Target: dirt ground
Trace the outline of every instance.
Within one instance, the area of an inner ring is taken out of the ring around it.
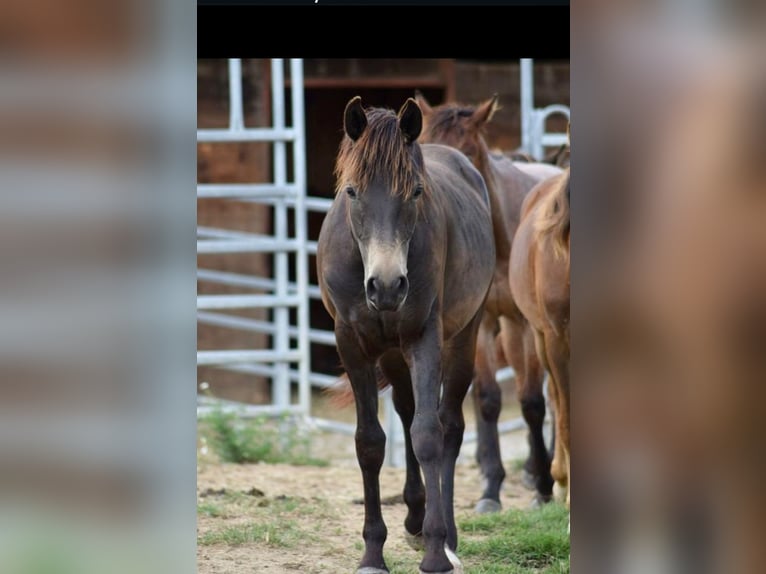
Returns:
[[[294,466],[281,464],[256,464],[250,465],[220,464],[209,458],[201,458],[198,467],[198,505],[225,506],[223,512],[198,513],[198,570],[199,574],[289,573],[330,574],[354,572],[363,551],[362,529],[364,513],[361,475],[356,462],[352,437],[322,432],[315,440],[317,454],[332,461],[329,467]],[[401,499],[405,469],[383,467],[380,480],[384,519],[388,528],[385,556],[392,574],[416,573],[420,555],[405,543],[403,523],[407,508]],[[507,475],[501,495],[502,508],[528,508],[534,494],[521,485],[518,463],[527,456],[526,434],[526,430],[503,434],[501,447]],[[482,478],[474,460],[475,444],[465,444],[458,462],[455,479],[455,517],[471,516],[482,491]],[[254,535],[245,540],[221,539],[220,532],[248,530],[254,528]],[[507,420],[518,416],[518,406],[509,398],[501,420]],[[466,407],[466,418],[471,419],[472,411],[469,398]],[[475,429],[472,420],[467,421],[467,432]]]

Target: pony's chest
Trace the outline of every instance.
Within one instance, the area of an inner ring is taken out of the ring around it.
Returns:
[[[366,306],[355,307],[350,314],[350,323],[358,338],[368,355],[375,356],[391,348],[400,346],[401,341],[401,334],[403,327],[400,313],[387,312],[379,313],[368,310]]]

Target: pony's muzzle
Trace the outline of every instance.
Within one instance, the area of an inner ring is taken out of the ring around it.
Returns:
[[[388,283],[379,277],[370,277],[367,281],[365,285],[366,296],[368,304],[371,308],[381,311],[395,311],[399,309],[403,303],[408,293],[409,283],[406,276],[400,275]]]

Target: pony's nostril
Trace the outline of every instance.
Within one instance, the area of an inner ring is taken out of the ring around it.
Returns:
[[[404,276],[400,276],[396,283],[396,288],[397,292],[401,294],[406,292],[408,289],[408,279]]]
[[[366,287],[367,296],[371,298],[377,293],[378,289],[378,280],[373,277],[368,279]]]

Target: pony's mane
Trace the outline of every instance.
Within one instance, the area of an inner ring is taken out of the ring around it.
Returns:
[[[337,180],[336,195],[345,185],[354,185],[359,193],[363,193],[373,181],[382,181],[389,186],[393,193],[408,199],[412,196],[418,184],[423,184],[425,193],[429,191],[422,174],[424,162],[419,145],[415,142],[408,143],[400,128],[397,115],[391,110],[379,108],[367,108],[365,112],[368,125],[357,140],[353,141],[346,134],[341,142],[335,168]]]
[[[555,255],[566,259],[569,252],[570,228],[570,205],[569,201],[570,181],[570,172],[567,168],[566,176],[554,191],[541,201],[541,215],[535,223],[535,232],[538,237],[542,235],[548,235],[552,238]]]
[[[453,103],[449,103],[435,107],[429,116],[426,129],[433,138],[439,138],[454,131],[457,128],[461,127],[461,119],[472,116],[477,108]]]

